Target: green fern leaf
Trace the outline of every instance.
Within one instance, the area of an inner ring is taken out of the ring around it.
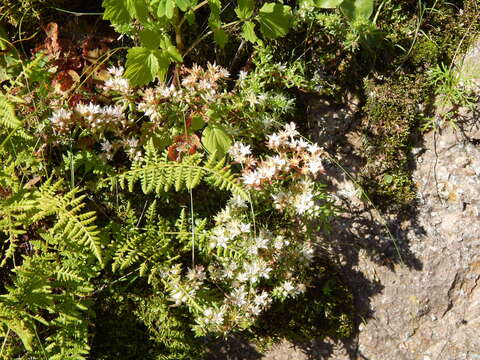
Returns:
[[[13,105],[4,94],[0,93],[0,124],[8,128],[13,129],[19,127],[21,124],[20,120],[17,117],[15,113],[15,109]]]

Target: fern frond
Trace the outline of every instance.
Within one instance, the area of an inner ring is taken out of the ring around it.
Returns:
[[[102,265],[101,248],[99,234],[100,232],[94,222],[96,219],[95,211],[81,213],[84,206],[83,200],[85,195],[78,196],[79,189],[75,188],[66,194],[62,196],[57,195],[56,192],[60,186],[61,181],[52,185],[49,180],[45,184],[40,187],[38,197],[39,207],[44,215],[57,215],[57,222],[51,231],[61,237],[65,237],[71,242],[77,242],[81,245],[87,245]]]
[[[133,164],[131,169],[115,178],[111,179],[113,185],[116,179],[122,188],[128,187],[129,191],[133,191],[134,185],[139,182],[144,193],[168,191],[173,187],[177,192],[183,189],[189,190],[194,188],[203,180],[221,190],[226,190],[247,200],[248,194],[239,182],[235,174],[231,172],[230,167],[226,165],[225,158],[217,161],[214,154],[202,165],[202,155],[196,154],[185,157],[179,162],[169,160],[166,152],[161,156],[157,153],[152,142],[145,147],[146,155]]]
[[[21,124],[20,120],[16,117],[14,105],[8,100],[7,96],[0,92],[0,124],[7,128],[14,129],[20,126]]]

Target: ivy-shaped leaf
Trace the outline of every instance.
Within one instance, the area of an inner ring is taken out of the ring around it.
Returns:
[[[108,20],[115,24],[128,24],[131,20],[131,16],[127,6],[127,0],[104,0],[102,5],[105,10],[103,15],[103,19]]]
[[[161,65],[159,58],[158,50],[154,50],[144,47],[134,47],[129,50],[127,55],[126,70],[124,75],[129,81],[132,86],[137,86],[146,84],[154,79],[158,75]]]
[[[344,0],[341,5],[340,8],[346,17],[350,20],[369,19],[373,12],[373,0]]]
[[[259,15],[260,29],[264,36],[271,39],[275,39],[286,35],[289,30],[291,26],[292,14],[291,9],[289,6],[278,3],[267,3],[262,6]]]
[[[226,154],[229,149],[231,145],[231,139],[224,129],[219,126],[215,125],[209,125],[202,131],[202,142],[206,149],[211,153],[216,154],[217,158],[221,158]]]

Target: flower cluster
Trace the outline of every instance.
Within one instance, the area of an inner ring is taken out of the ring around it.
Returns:
[[[179,85],[172,84],[168,86],[162,83],[152,88],[148,88],[143,91],[142,98],[137,104],[137,108],[148,116],[152,122],[157,123],[166,118],[172,104],[177,104],[181,103],[188,104],[191,113],[204,114],[208,108],[208,105],[215,101],[222,95],[219,90],[220,86],[220,81],[229,77],[228,71],[222,67],[209,63],[206,70],[195,64],[190,68],[182,67],[180,71],[181,79]]]
[[[233,196],[226,205],[215,217],[215,226],[210,229],[205,251],[209,254],[209,265],[195,267],[182,272],[178,264],[165,271],[162,276],[169,279],[168,291],[173,306],[185,305],[196,318],[196,331],[200,334],[211,332],[224,333],[242,324],[251,323],[263,312],[269,308],[274,300],[282,300],[288,297],[294,297],[305,292],[308,285],[308,277],[304,277],[314,257],[314,250],[312,242],[308,240],[308,235],[295,228],[291,229],[285,228],[270,230],[258,223],[259,229],[249,219],[250,209],[248,203],[237,196]]]
[[[322,161],[322,156],[325,152],[316,144],[310,144],[302,138],[298,138],[298,132],[294,123],[290,123],[285,125],[283,130],[268,136],[268,140],[267,147],[275,151],[275,155],[271,156],[267,156],[264,160],[258,161],[251,156],[251,151],[249,146],[238,142],[233,145],[229,152],[235,162],[242,164],[245,166],[242,178],[243,183],[249,187],[256,189],[260,189],[271,184],[276,180],[282,180],[288,177],[301,177],[314,178],[319,174],[324,172]]]
[[[108,128],[124,127],[128,126],[129,122],[124,114],[124,110],[120,105],[106,106],[102,106],[92,103],[86,104],[80,103],[75,106],[74,110],[59,109],[54,111],[50,119],[52,125],[55,131],[59,133],[68,133],[75,125],[79,124],[84,128],[89,129],[94,132],[101,132]]]
[[[105,81],[102,87],[106,92],[115,92],[119,93],[124,96],[128,97],[134,94],[133,88],[129,84],[128,80],[123,77],[124,68],[120,66],[121,67],[111,67],[107,69],[109,76]]]

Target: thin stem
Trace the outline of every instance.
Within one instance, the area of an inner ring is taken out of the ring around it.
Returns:
[[[2,357],[4,349],[5,346],[10,332],[10,327],[8,327],[7,332],[4,339],[0,352],[0,358]]]
[[[191,52],[198,44],[213,33],[213,31],[211,30],[204,35],[196,39],[192,45],[187,49],[183,55],[184,56],[185,56]],[[221,26],[222,29],[233,26],[241,22],[241,20],[237,20],[232,22],[231,22]]]
[[[195,12],[204,6],[208,4],[208,0],[204,0],[204,1],[200,3],[196,6],[189,11]],[[178,25],[179,28],[181,28],[181,27],[186,20],[186,18],[184,15]]]

